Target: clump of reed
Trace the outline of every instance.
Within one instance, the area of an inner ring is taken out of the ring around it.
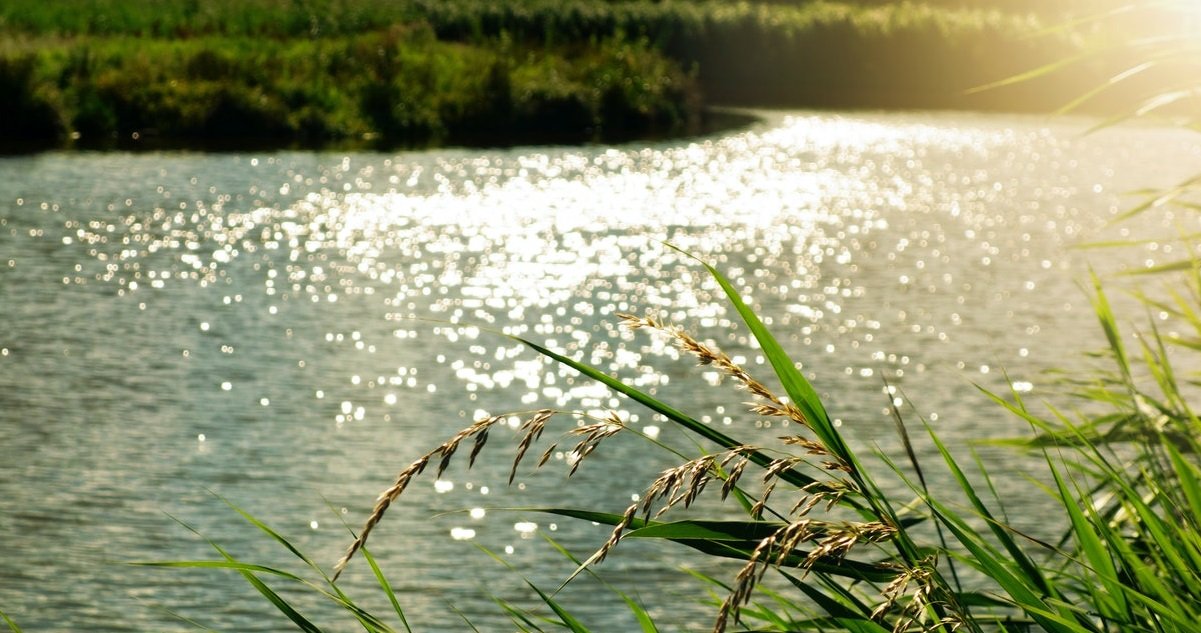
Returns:
[[[1201,614],[1201,420],[1191,408],[1188,383],[1155,325],[1139,334],[1139,355],[1130,353],[1100,282],[1093,287],[1094,307],[1116,369],[1081,397],[1093,413],[1035,412],[1018,393],[985,395],[997,404],[996,414],[1012,414],[1029,423],[1034,433],[1019,444],[1043,458],[1047,478],[1030,482],[1030,495],[1042,495],[1062,536],[1054,541],[1032,537],[1009,523],[1004,503],[982,461],[967,469],[930,427],[925,430],[952,487],[929,486],[932,465],[921,463],[900,411],[892,407],[907,464],[879,452],[866,462],[831,419],[816,391],[731,283],[713,267],[705,265],[765,354],[780,390],[755,377],[721,351],[656,316],[620,316],[627,327],[667,337],[702,366],[717,368],[749,395],[745,415],[787,420],[791,432],[769,446],[741,442],[625,381],[531,341],[510,337],[540,354],[612,389],[697,437],[701,453],[691,455],[643,435],[656,448],[670,449],[680,460],[648,483],[638,501],[621,510],[561,507],[537,511],[611,526],[608,538],[583,560],[548,538],[578,568],[564,584],[620,553],[627,539],[654,539],[692,549],[694,555],[741,561],[730,581],[697,575],[726,593],[715,604],[713,630],[793,631],[818,629],[862,632],[1043,630],[1056,633],[1193,632]],[[378,497],[372,512],[330,574],[265,525],[235,507],[250,522],[299,558],[322,579],[315,583],[290,572],[240,561],[218,547],[222,560],[150,563],[159,566],[228,568],[237,571],[301,630],[320,631],[262,578],[302,584],[338,605],[369,631],[393,631],[383,617],[364,611],[335,584],[358,555],[365,559],[405,629],[409,628],[401,602],[366,546],[369,536],[379,537],[387,512],[418,477],[431,472],[438,477],[464,454],[469,468],[485,457],[489,438],[510,415],[479,418],[405,467]],[[557,418],[578,419],[589,414],[542,409],[525,413],[509,472],[510,483],[529,455],[539,454],[540,468],[560,446],[571,445],[568,476],[602,451],[609,437],[640,432],[615,412],[570,425],[555,442],[543,440]],[[520,630],[540,630],[537,621],[579,632],[590,629],[554,596],[526,580],[549,613],[498,602]],[[696,517],[697,500],[707,495],[736,505],[745,518]],[[615,586],[603,584],[624,599],[645,632],[659,630],[646,609]],[[1183,299],[1175,314],[1201,338],[1201,320]],[[1182,281],[1195,298],[1201,296],[1201,268],[1195,265]],[[769,574],[792,590],[761,589]],[[882,484],[885,478],[909,491],[903,495]],[[685,519],[671,517],[684,508],[693,508]]]
[[[713,629],[717,633],[739,624],[765,575],[775,571],[798,591],[779,612],[757,603],[749,612],[756,630],[943,631],[1027,628],[1068,632],[1193,630],[1201,610],[1201,467],[1201,425],[1175,379],[1164,343],[1155,332],[1143,338],[1144,371],[1155,380],[1149,385],[1140,381],[1126,353],[1103,291],[1095,287],[1096,311],[1122,378],[1104,398],[1118,413],[1074,420],[1056,410],[1041,418],[1018,395],[987,394],[1004,409],[1028,421],[1038,433],[1028,444],[1045,456],[1049,475],[1048,501],[1062,509],[1063,539],[1056,545],[1032,538],[1006,523],[1001,498],[989,501],[933,431],[928,432],[958,490],[930,490],[899,412],[896,419],[910,462],[906,468],[881,454],[887,475],[906,482],[914,498],[890,496],[835,426],[813,388],[729,282],[708,267],[758,341],[786,395],[778,395],[721,352],[654,316],[620,316],[630,329],[650,329],[668,337],[703,365],[718,368],[751,396],[747,414],[785,418],[802,432],[781,438],[779,447],[742,444],[629,384],[529,341],[517,340],[632,399],[717,446],[665,470],[620,515],[565,507],[550,512],[612,524],[611,536],[579,567],[582,571],[616,554],[629,535],[680,542],[706,555],[735,558],[744,561],[716,612]],[[498,416],[475,422],[402,471],[394,485],[384,492],[360,534],[335,568],[341,572],[406,486],[434,458],[444,470],[461,442],[474,439],[468,465],[477,459]],[[745,521],[665,521],[670,510],[690,507],[711,486],[720,484],[720,500],[737,499],[747,516]],[[579,459],[593,453],[601,441],[627,427],[615,415],[572,432],[585,438],[573,449]],[[536,411],[524,425],[513,469],[538,441],[554,411]],[[756,495],[739,485],[752,467],[761,471]],[[786,488],[795,500],[783,508],[772,502]],[[1201,274],[1194,270],[1189,285],[1201,293]],[[969,573],[980,588],[966,589],[962,578]]]
[[[1116,369],[1084,398],[1112,409],[1074,417],[1053,408],[1039,415],[1018,394],[985,394],[1003,411],[1028,421],[1035,433],[1022,444],[1045,459],[1048,480],[1031,482],[1031,494],[1045,494],[1048,506],[1060,509],[1061,538],[1053,543],[1027,535],[1006,521],[1005,505],[980,461],[973,477],[929,428],[926,432],[954,486],[936,490],[927,484],[930,465],[920,463],[900,412],[893,408],[908,463],[903,465],[882,454],[866,463],[832,421],[816,391],[732,285],[714,267],[706,266],[759,344],[783,392],[768,386],[719,350],[656,316],[620,316],[629,329],[655,331],[706,367],[718,368],[751,398],[744,411],[749,416],[785,419],[793,431],[771,447],[743,443],[620,379],[533,342],[512,336],[533,350],[611,388],[692,433],[711,448],[693,456],[671,448],[680,460],[649,482],[639,500],[616,514],[593,508],[549,508],[541,511],[612,526],[609,537],[585,560],[549,541],[579,567],[567,582],[618,554],[627,538],[657,539],[693,549],[694,554],[742,561],[730,582],[705,578],[727,592],[715,606],[714,633],[736,628],[764,631],[839,630],[860,632],[1038,630],[1067,633],[1195,631],[1201,608],[1201,422],[1189,404],[1190,394],[1164,339],[1154,327],[1139,336],[1141,366],[1133,362],[1101,284],[1094,285],[1094,307]],[[484,457],[490,436],[509,415],[478,419],[408,465],[380,495],[370,515],[330,575],[281,536],[240,509],[234,509],[320,575],[320,584],[282,570],[242,562],[218,547],[222,560],[151,563],[159,566],[220,567],[236,570],[301,630],[320,630],[260,577],[302,584],[337,604],[369,631],[393,631],[383,618],[359,608],[335,583],[357,554],[365,558],[405,629],[409,629],[401,602],[366,546],[388,512],[419,475],[440,475],[464,454],[469,468]],[[571,446],[568,477],[615,435],[639,432],[615,412],[572,425],[541,451],[540,468],[565,441]],[[509,472],[510,482],[557,418],[579,419],[583,413],[542,409],[525,413]],[[538,619],[576,631],[590,630],[564,605],[532,583],[528,584],[551,613],[534,613],[502,601],[518,628],[536,630]],[[734,501],[746,518],[668,518],[677,510],[691,507],[711,489],[721,502]],[[794,595],[772,589],[770,602],[755,600],[768,574],[782,578]],[[623,597],[646,631],[659,630],[645,609],[618,589],[605,585]],[[1201,337],[1201,318],[1182,301],[1175,313]],[[1195,266],[1182,281],[1195,297],[1201,296],[1201,267]],[[912,496],[885,493],[881,477],[902,481]]]

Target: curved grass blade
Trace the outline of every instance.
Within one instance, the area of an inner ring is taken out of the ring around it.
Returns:
[[[695,539],[725,541],[746,541],[759,540],[771,536],[788,525],[780,522],[752,521],[718,521],[686,520],[673,522],[656,523],[627,532],[626,537],[660,538],[671,539]]]
[[[9,628],[12,633],[22,633],[22,629],[6,614],[0,609],[0,617]]]
[[[176,567],[205,567],[216,568],[223,567],[236,570],[253,586],[291,619],[295,610],[287,611],[282,607],[291,607],[285,602],[281,606],[274,598],[282,599],[253,574],[265,573],[277,576],[303,585],[332,601],[349,612],[370,632],[391,633],[391,627],[370,613],[356,605],[343,592],[331,593],[322,587],[294,574],[273,568],[255,565],[250,565],[243,569],[237,567],[249,565],[239,561],[213,540],[204,537],[194,528],[178,518],[168,514],[166,515],[188,530],[207,541],[225,560],[221,561],[164,561],[132,562],[128,564],[139,566]]]
[[[447,602],[446,605],[449,610],[457,615],[473,633],[480,633],[479,629],[473,624],[466,614],[456,607],[453,603]]]
[[[253,586],[270,602],[296,625],[302,631],[306,633],[321,633],[321,629],[308,620],[260,579],[252,573],[242,570],[242,576]]]
[[[321,629],[302,615],[288,602],[256,576],[254,572],[271,574],[299,582],[304,582],[302,578],[284,571],[260,565],[239,562],[231,558],[224,561],[170,561],[136,562],[130,564],[138,566],[189,568],[216,568],[236,570],[261,594],[305,633],[321,633]]]
[[[820,438],[831,447],[842,446],[841,438],[837,436],[818,394],[812,386],[796,368],[790,358],[758,317],[742,299],[740,294],[723,274],[707,262],[697,260],[704,266],[722,288],[740,316],[755,337],[789,397],[802,412]]]
[[[626,604],[636,618],[643,633],[659,633],[658,629],[650,615],[644,607],[624,592],[615,587],[593,571],[590,567],[584,567],[582,561],[550,536],[544,533],[540,533],[543,539],[547,542],[562,555],[578,567],[583,567],[589,575],[605,587],[619,596]]]
[[[522,575],[522,579],[531,589],[537,593],[542,600],[561,620],[560,624],[574,633],[590,633],[588,628],[586,627],[568,611],[526,577]],[[478,548],[490,557],[503,565],[511,572],[518,573],[515,567],[487,548],[477,544]]]
[[[1001,521],[997,519],[978,494],[975,487],[969,480],[946,446],[928,425],[927,431],[944,460],[954,479],[966,496],[975,512],[984,519],[988,527],[1021,571],[1022,575],[1032,583],[1039,593],[1052,596],[1057,595],[1051,582],[1047,580],[1042,570],[1017,543]],[[929,502],[933,497],[927,493],[923,496]]]
[[[1194,271],[1201,267],[1197,259],[1186,259],[1153,266],[1126,271],[1120,274],[1128,276],[1151,275],[1187,271]]]
[[[1078,496],[1071,494],[1059,470],[1048,457],[1047,462],[1057,488],[1062,504],[1070,519],[1073,531],[1092,570],[1106,591],[1102,593],[1094,586],[1090,586],[1094,604],[1098,607],[1103,617],[1114,619],[1128,611],[1128,607],[1122,594],[1115,564],[1092,525],[1078,505],[1081,501]],[[1090,501],[1085,498],[1084,502],[1090,504],[1088,508],[1090,514],[1095,514]]]
[[[372,555],[364,545],[361,549],[381,589],[388,598],[394,611],[397,615],[407,633],[413,633],[403,609],[390,583]],[[333,505],[326,500],[327,505],[343,526],[354,539],[357,535],[347,522],[341,513],[336,510]],[[329,583],[340,595],[344,595],[339,587],[330,580]]]
[[[409,633],[413,632],[408,622],[404,612],[392,587],[381,569],[366,547],[362,547],[362,552],[364,557],[367,561],[381,589],[389,599],[390,603],[405,629]]]
[[[823,611],[848,629],[857,633],[883,633],[887,630],[870,620],[871,612],[866,612],[847,602],[836,597],[828,595],[810,584],[786,572],[780,572],[788,581],[808,597]]]

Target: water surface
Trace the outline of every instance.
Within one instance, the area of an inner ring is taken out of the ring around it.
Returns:
[[[954,114],[769,113],[751,129],[649,146],[362,153],[130,154],[55,153],[0,159],[0,608],[30,631],[191,631],[174,613],[221,631],[276,631],[289,625],[233,573],[131,567],[128,561],[218,557],[187,525],[245,560],[296,568],[295,561],[211,493],[220,494],[275,527],[328,569],[349,542],[342,520],[357,528],[398,470],[475,418],[547,407],[600,414],[616,410],[631,426],[687,449],[691,444],[658,419],[489,330],[518,334],[592,362],[664,397],[686,403],[698,418],[746,441],[768,441],[786,431],[748,415],[733,384],[683,358],[662,338],[620,329],[615,313],[657,314],[718,345],[762,378],[769,372],[702,267],[662,245],[665,240],[719,264],[802,364],[849,435],[867,447],[895,448],[883,380],[901,389],[951,445],[1024,431],[1021,425],[983,402],[972,383],[1000,389],[1007,371],[1021,391],[1052,398],[1047,368],[1085,368],[1083,353],[1101,345],[1081,282],[1091,264],[1103,272],[1171,260],[1170,244],[1113,251],[1069,250],[1070,246],[1123,232],[1175,233],[1179,220],[1106,229],[1132,189],[1171,183],[1201,169],[1194,139],[1172,128],[1128,127],[1083,137],[1088,121]],[[607,529],[508,508],[556,504],[621,512],[672,458],[620,434],[591,455],[567,486],[568,457],[560,450],[540,472],[528,464],[506,485],[516,432],[496,432],[477,467],[417,481],[371,540],[418,631],[464,630],[448,603],[485,631],[511,629],[492,596],[535,607],[521,580],[475,547],[486,546],[532,579],[552,588],[573,569],[540,537],[549,535],[584,557],[607,538]],[[682,549],[629,543],[599,571],[647,604],[665,630],[704,629],[711,624],[696,581],[676,571],[685,563],[731,577],[736,568],[691,560]],[[635,625],[618,599],[583,577],[562,596],[597,631],[628,631]],[[386,610],[363,560],[354,561],[342,585],[371,608]],[[356,628],[322,604],[297,596],[313,620],[336,631]],[[548,430],[547,441],[577,424],[564,415]]]

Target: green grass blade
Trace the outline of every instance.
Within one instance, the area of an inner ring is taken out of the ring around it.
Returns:
[[[624,592],[608,583],[590,568],[584,568],[593,579],[599,582],[607,589],[615,593],[622,599],[638,621],[643,633],[658,633],[658,629],[650,615],[643,606]],[[578,567],[583,565],[582,561],[549,535],[539,532],[543,539],[547,542],[562,555]]]
[[[541,633],[543,630],[532,621],[527,614],[520,609],[506,601],[497,597],[493,597],[493,601],[505,612],[509,615],[511,621],[522,631],[535,631]]]
[[[687,520],[685,521],[658,523],[629,531],[625,537],[663,538],[668,539],[700,539],[722,541],[741,541],[758,540],[769,537],[788,525],[784,523],[759,521],[713,521]]]
[[[192,568],[203,569],[207,568],[228,569],[250,573],[263,573],[276,576],[298,582],[305,582],[302,578],[294,574],[274,568],[256,564],[244,563],[234,560],[192,560],[188,561],[136,561],[128,564],[135,566],[173,568]]]
[[[568,611],[526,577],[520,576],[526,585],[536,592],[545,604],[562,620],[556,623],[570,630],[574,633],[589,633],[588,629]],[[516,569],[513,565],[482,545],[476,544],[477,548],[512,572],[517,573]]]
[[[1103,329],[1119,369],[1127,385],[1131,385],[1133,381],[1130,372],[1130,368],[1115,317],[1099,279],[1094,271],[1091,275],[1094,290],[1093,301],[1094,311]]]
[[[256,576],[248,571],[240,571],[244,578],[281,612],[287,617],[302,631],[306,633],[321,633],[321,629],[308,620],[303,616],[284,599],[280,596]]]
[[[1093,526],[1078,506],[1081,501],[1078,495],[1071,494],[1058,468],[1048,459],[1048,463],[1063,506],[1069,517],[1073,532],[1093,572],[1105,589],[1105,594],[1097,591],[1094,584],[1089,584],[1089,589],[1093,596],[1093,603],[1101,612],[1102,616],[1112,619],[1124,615],[1127,609],[1117,578],[1117,570],[1112,559],[1095,531]]]
[[[811,571],[860,580],[875,582],[886,582],[895,577],[895,570],[887,566],[868,562],[847,559],[839,562],[818,562],[812,565]],[[668,540],[690,547],[708,555],[747,561],[759,541],[754,539],[739,541],[687,538],[669,538]],[[581,519],[615,527],[623,519],[623,515],[562,508],[534,508],[529,510]],[[634,518],[630,523],[631,533],[649,526],[656,527],[666,524]],[[799,566],[804,560],[807,553],[798,549],[784,561],[784,566]],[[583,570],[577,570],[573,577]]]
[[[1187,501],[1191,515],[1192,528],[1201,527],[1201,479],[1198,475],[1198,469],[1196,465],[1186,461],[1177,448],[1170,443],[1165,443],[1165,448],[1175,471],[1182,491]]]
[[[139,566],[213,568],[228,568],[239,572],[258,590],[261,581],[257,585],[252,579],[255,573],[264,573],[277,576],[303,585],[335,603],[352,614],[367,630],[387,633],[392,631],[391,627],[355,604],[338,588],[334,587],[336,593],[331,593],[322,587],[294,574],[277,569],[263,566],[246,564],[239,561],[213,540],[205,538],[208,543],[223,557],[225,561],[157,561],[128,563]],[[167,514],[172,520],[199,537],[204,538],[197,530],[178,518]],[[262,594],[270,600],[270,595]]]
[[[472,623],[465,613],[464,613],[453,604],[448,602],[446,605],[449,610],[457,615],[472,632],[476,633],[480,633],[479,629]]]
[[[9,628],[12,633],[22,633],[22,629],[6,614],[0,609],[0,617]]]
[[[390,603],[405,629],[409,633],[413,633],[404,612],[392,587],[381,569],[374,558],[365,546],[361,550],[364,557],[367,561],[381,589],[389,599]]]
[[[781,574],[795,587],[803,593],[819,607],[822,611],[843,624],[859,622],[857,628],[848,629],[861,633],[880,633],[887,630],[870,620],[870,611],[865,612],[860,608],[837,595],[829,595],[801,579],[782,571]]]
[[[726,278],[713,266],[705,262],[701,262],[721,287],[740,316],[755,337],[789,397],[805,416],[821,439],[835,446],[842,446],[841,438],[837,437],[826,411],[817,392],[796,368],[790,358],[758,317],[742,299],[740,294]]]
[[[975,488],[943,442],[937,436],[931,428],[926,427],[930,436],[959,487],[967,496],[972,507],[986,522],[989,529],[1001,544],[1025,576],[1030,579],[1040,593],[1050,595],[1055,593],[1051,585],[1044,576],[1042,571],[1017,543],[1012,536],[996,518],[980,497]],[[932,498],[926,494],[926,499]]]
[[[965,91],[965,94],[974,94],[1012,85],[1028,82],[1034,79],[1056,72],[1085,60],[1091,57],[1091,53],[1082,53],[1047,64],[1034,69],[1010,76],[1000,80],[974,87]]]
[[[1037,621],[1042,628],[1049,633],[1091,633],[1088,629],[1052,609],[1029,583],[1030,579],[1016,573],[1007,565],[1003,556],[985,544],[969,526],[936,501],[931,500],[937,516],[970,554],[969,562],[976,566],[995,582],[1015,602],[1013,603]]]
[[[527,585],[536,592],[543,601],[548,606],[559,616],[565,627],[574,633],[589,633],[589,629],[586,627],[568,611],[564,608],[556,601],[531,582],[527,581]]]
[[[1149,267],[1140,268],[1127,271],[1121,274],[1130,276],[1149,275],[1154,275],[1173,272],[1190,271],[1197,269],[1199,265],[1196,259],[1189,259],[1166,263]]]
[[[222,496],[210,490],[210,494],[220,500],[254,526],[280,544],[295,556],[324,577],[327,577],[324,571],[311,559],[280,534],[255,517]]]

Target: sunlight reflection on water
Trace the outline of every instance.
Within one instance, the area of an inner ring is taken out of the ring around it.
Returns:
[[[622,331],[614,314],[654,312],[717,344],[759,376],[765,364],[701,267],[663,245],[664,240],[718,263],[803,365],[849,436],[891,450],[897,441],[877,429],[902,389],[951,444],[1022,429],[1002,416],[982,417],[970,381],[997,388],[1008,370],[1020,391],[1049,395],[1042,369],[1081,366],[1080,353],[1097,345],[1086,300],[1075,285],[1087,256],[1067,246],[1096,238],[1123,203],[1113,192],[1171,182],[1201,166],[1196,147],[1171,129],[1124,128],[1081,139],[1080,123],[948,114],[772,114],[750,130],[656,146],[429,151],[399,154],[137,155],[52,154],[0,160],[0,497],[0,604],[28,630],[167,630],[177,624],[148,605],[171,607],[218,629],[275,630],[252,595],[230,592],[230,576],[121,567],[112,561],[212,556],[161,512],[170,512],[254,563],[287,560],[204,490],[213,489],[271,523],[327,565],[347,543],[333,517],[357,526],[396,470],[474,418],[552,406],[602,417],[614,409],[631,427],[665,442],[688,447],[672,426],[490,331],[522,335],[616,373],[649,392],[690,405],[697,418],[751,441],[772,441],[781,423],[754,419],[718,372],[694,368],[666,339]],[[452,600],[484,630],[505,623],[489,592],[531,605],[519,582],[460,540],[481,543],[553,587],[572,567],[533,537],[543,532],[585,556],[608,531],[509,508],[557,503],[620,512],[670,460],[619,434],[588,458],[570,487],[562,479],[575,459],[566,442],[540,476],[524,466],[511,488],[505,485],[520,415],[473,470],[454,469],[408,493],[371,542],[424,630],[446,630],[444,599]],[[687,557],[636,543],[603,566],[610,577],[635,583],[666,628],[706,628],[708,615],[691,580],[673,572]],[[603,631],[634,626],[618,600],[586,587],[576,594],[581,617]],[[1106,271],[1171,255],[1168,244],[1092,261]],[[345,579],[349,590],[370,596],[371,577],[357,563]],[[128,595],[149,606],[128,609]]]

